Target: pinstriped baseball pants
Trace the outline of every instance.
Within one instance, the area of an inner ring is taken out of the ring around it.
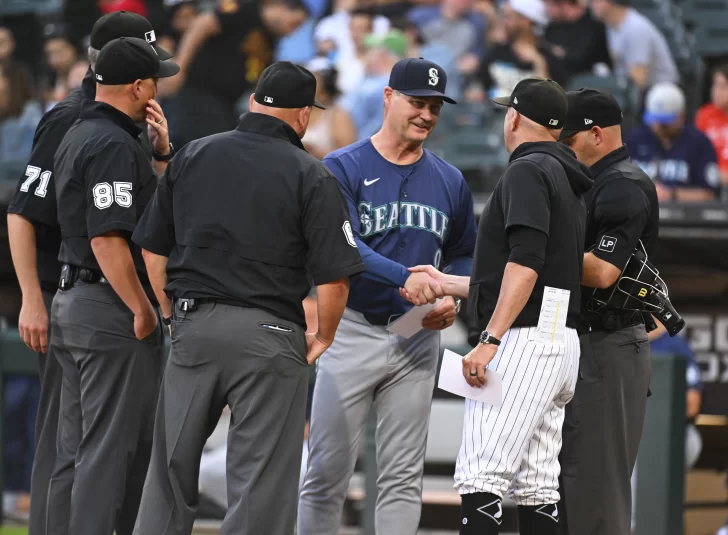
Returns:
[[[465,405],[463,436],[455,471],[455,486],[461,494],[484,492],[503,497],[508,493],[518,505],[532,506],[559,502],[559,467],[558,456],[561,448],[565,406],[573,397],[578,371],[580,349],[577,331],[566,328],[565,342],[554,344],[535,343],[535,327],[521,327],[508,330],[489,368],[503,375],[503,401],[500,408],[467,399]]]

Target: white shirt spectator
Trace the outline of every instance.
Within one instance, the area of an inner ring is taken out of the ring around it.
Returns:
[[[314,37],[317,42],[326,41],[333,41],[338,55],[351,57],[354,53],[354,44],[352,40],[349,28],[350,22],[350,16],[348,11],[339,11],[322,19],[317,25],[314,31]],[[372,31],[374,34],[383,35],[389,31],[390,25],[390,21],[386,17],[380,16],[375,16],[372,22]]]

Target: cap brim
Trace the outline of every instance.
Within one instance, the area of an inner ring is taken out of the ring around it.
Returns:
[[[152,46],[156,51],[158,56],[161,61],[165,61],[168,60],[173,57],[171,53],[160,47],[153,44]]]
[[[676,121],[679,117],[679,113],[654,113],[647,111],[643,114],[643,119],[646,124],[670,124]]]
[[[171,77],[179,73],[180,69],[179,65],[174,62],[170,61],[160,61],[159,65],[160,65],[157,77],[160,78],[164,78]]]
[[[581,131],[582,130],[574,129],[563,129],[560,134],[558,140],[559,141],[561,141],[572,136]]]
[[[408,96],[419,97],[438,97],[443,99],[443,101],[452,104],[458,104],[455,100],[438,91],[434,90],[424,89],[414,89],[410,90],[398,90],[399,92]]]
[[[497,97],[492,99],[492,102],[499,105],[503,106],[510,107],[511,103],[510,101],[511,97],[509,96],[505,96],[503,97]]]
[[[323,110],[327,109],[326,108],[324,105],[317,100],[314,100],[313,106]]]

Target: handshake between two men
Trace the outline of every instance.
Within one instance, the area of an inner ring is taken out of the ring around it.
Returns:
[[[452,325],[457,315],[455,297],[467,298],[470,277],[464,277],[444,274],[429,264],[408,268],[412,274],[408,277],[404,288],[400,288],[400,295],[416,306],[435,303],[438,299],[442,298],[440,304],[425,317],[422,324],[423,328],[434,330],[442,330]]]

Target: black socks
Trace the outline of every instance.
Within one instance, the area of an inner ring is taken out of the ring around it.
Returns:
[[[527,506],[518,506],[519,518],[519,533],[522,535],[559,535],[561,532],[561,522],[559,504],[547,504],[549,505]]]
[[[491,493],[474,493],[462,495],[460,535],[499,535],[499,530],[503,520],[503,511],[501,498]]]

